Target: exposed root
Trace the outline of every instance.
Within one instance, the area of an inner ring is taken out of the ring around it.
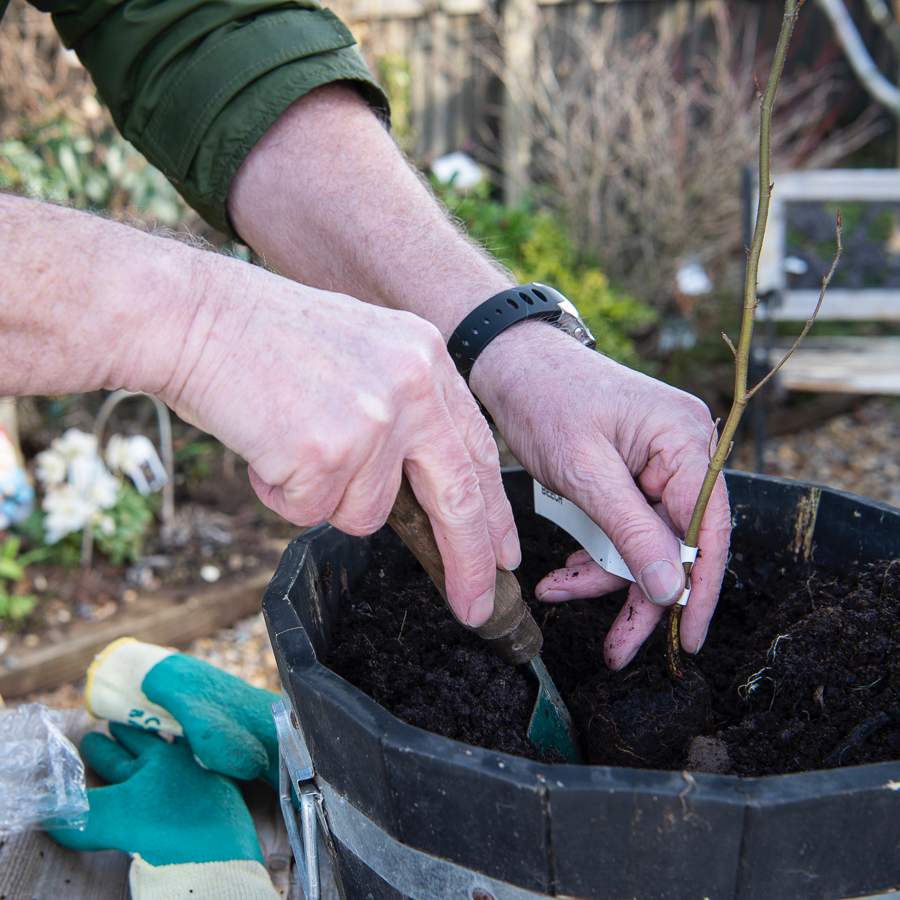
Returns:
[[[889,725],[900,720],[900,709],[882,711],[871,717],[854,728],[842,743],[835,748],[824,760],[824,766],[829,767],[837,767],[843,765],[843,760],[848,752],[864,743],[868,738]]]

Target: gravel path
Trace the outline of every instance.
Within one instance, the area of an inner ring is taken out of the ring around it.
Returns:
[[[850,413],[835,417],[813,429],[771,439],[767,447],[767,473],[790,478],[813,481],[892,504],[900,508],[900,399],[871,400]],[[737,450],[735,468],[748,469],[754,467],[750,448],[746,446]]]

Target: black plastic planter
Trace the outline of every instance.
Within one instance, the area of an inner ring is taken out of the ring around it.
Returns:
[[[550,766],[461,744],[403,723],[321,664],[340,604],[368,563],[368,542],[324,527],[310,532],[289,544],[264,599],[264,609],[283,684],[309,751],[333,842],[338,875],[348,900],[389,898],[499,900],[544,896],[597,898],[786,900],[859,897],[900,888],[900,762],[753,779],[607,767]],[[865,562],[900,555],[900,510],[829,489],[767,477],[728,473],[735,525],[763,548],[785,549],[825,567],[831,559]],[[531,481],[522,471],[509,471],[504,477],[517,517],[532,516]]]

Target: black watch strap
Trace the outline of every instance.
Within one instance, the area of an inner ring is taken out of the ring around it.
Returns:
[[[453,333],[448,343],[448,350],[459,372],[467,381],[475,361],[487,345],[496,337],[508,328],[526,319],[540,319],[555,323],[563,313],[561,305],[567,302],[565,296],[545,284],[531,283],[506,290],[495,295],[477,307],[465,317]]]

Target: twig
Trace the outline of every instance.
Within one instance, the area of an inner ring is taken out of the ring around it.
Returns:
[[[404,615],[401,624],[397,639],[402,644],[402,634],[405,626],[406,618],[407,620],[408,609],[404,611]]]
[[[793,354],[807,335],[815,321],[823,303],[826,291],[835,272],[843,250],[842,239],[842,220],[840,211],[838,209],[835,224],[836,250],[828,273],[823,277],[816,305],[800,332],[790,347],[778,362],[753,388],[749,389],[746,396],[748,401],[780,370]]]
[[[729,348],[734,358],[737,356],[737,351],[731,339],[726,332],[722,331],[721,336],[726,344]]]
[[[684,538],[687,545],[697,546],[703,517],[718,478],[733,445],[733,440],[745,408],[750,398],[747,387],[751,343],[758,296],[757,291],[759,262],[767,225],[772,187],[771,168],[771,135],[774,104],[789,45],[801,4],[798,0],[785,0],[783,19],[767,82],[760,106],[759,151],[759,194],[756,220],[748,255],[744,285],[740,332],[735,350],[735,372],[733,401],[715,452],[709,464]],[[683,607],[676,605],[670,610],[668,626],[667,664],[670,677],[675,681],[683,679],[680,644],[680,626]],[[685,584],[690,585],[691,563],[685,563]]]

